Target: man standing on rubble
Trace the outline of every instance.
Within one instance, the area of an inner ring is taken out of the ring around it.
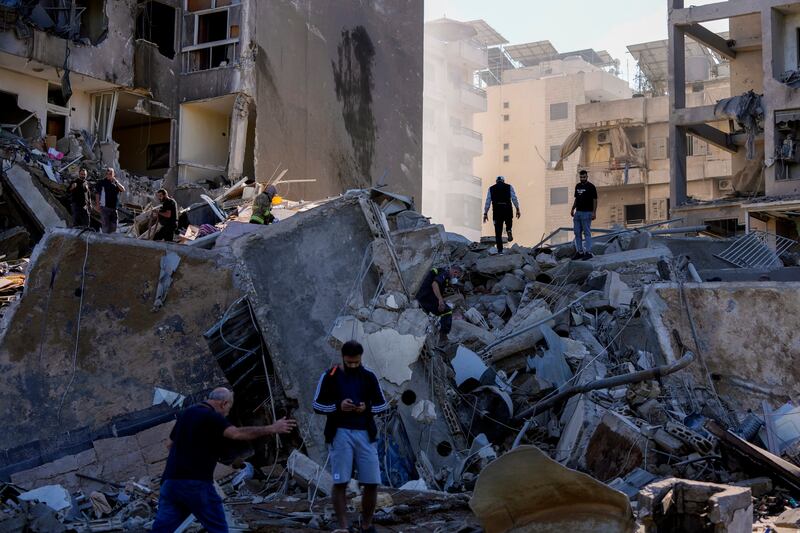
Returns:
[[[588,181],[588,172],[585,170],[579,170],[579,183],[575,185],[574,198],[574,202],[571,209],[571,214],[573,221],[575,240],[575,254],[574,259],[589,259],[594,256],[591,252],[592,246],[591,225],[592,221],[596,219],[596,214],[598,199],[597,192],[595,186]],[[585,238],[585,240],[582,239],[582,233]]]
[[[265,190],[256,197],[253,203],[251,217],[248,223],[265,225],[272,223],[275,219],[274,215],[271,214],[272,201],[277,193],[276,187],[270,184]]]
[[[372,520],[377,500],[377,486],[381,483],[381,478],[377,447],[377,429],[373,416],[385,411],[388,407],[376,375],[361,364],[363,346],[352,339],[344,343],[341,350],[343,364],[334,366],[321,375],[317,386],[313,406],[315,413],[327,415],[324,433],[326,442],[329,446],[329,457],[334,484],[332,498],[339,528],[335,531],[348,532],[346,488],[352,476],[352,470],[354,462],[358,473],[358,479],[363,488],[361,532],[375,532]]]
[[[498,253],[503,254],[503,243],[502,239],[503,225],[505,224],[508,242],[513,242],[512,227],[513,218],[512,215],[512,202],[516,210],[516,218],[520,218],[521,214],[518,200],[513,186],[506,184],[503,176],[496,177],[496,184],[490,187],[488,191],[484,208],[483,219],[484,223],[488,222],[488,212],[491,205],[495,232],[496,244]]]
[[[90,198],[89,194],[90,190],[87,180],[88,173],[85,168],[81,168],[78,173],[78,177],[72,181],[68,187],[68,191],[70,194],[71,208],[73,219],[73,227],[90,227]]]
[[[105,178],[97,183],[95,193],[96,202],[95,208],[99,213],[101,217],[101,228],[103,233],[115,233],[117,229],[118,214],[117,211],[119,193],[125,191],[123,185],[116,179],[113,167],[108,167],[105,174]]]
[[[165,241],[172,242],[177,228],[177,215],[178,207],[176,201],[170,197],[167,190],[162,188],[157,191],[157,197],[161,204],[157,211],[154,211],[154,215],[161,227],[156,233],[152,239],[156,241]]]
[[[157,515],[152,528],[152,532],[173,533],[191,513],[209,533],[228,533],[228,528],[222,502],[214,486],[213,474],[218,459],[223,451],[225,439],[240,440],[253,440],[270,435],[290,433],[296,426],[295,420],[283,418],[267,426],[234,427],[226,418],[234,402],[233,392],[225,388],[216,388],[209,395],[206,401],[192,406],[179,413],[168,443],[169,453],[162,479]]]
[[[445,342],[452,326],[452,310],[445,301],[443,295],[444,289],[452,285],[458,284],[463,274],[463,269],[459,266],[452,266],[448,268],[433,268],[423,281],[416,295],[417,300],[423,310],[440,317],[440,327],[439,342]]]

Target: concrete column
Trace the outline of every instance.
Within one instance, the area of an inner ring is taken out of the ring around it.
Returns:
[[[670,186],[670,194],[671,206],[675,207],[685,204],[687,199],[686,138],[685,128],[677,125],[675,116],[676,110],[685,108],[685,35],[683,30],[672,21],[673,11],[683,9],[683,0],[668,0],[669,13],[668,30],[669,43],[668,56],[668,85],[670,109],[669,134]]]
[[[242,178],[244,159],[246,150],[249,110],[252,101],[251,97],[243,93],[238,93],[235,100],[231,117],[229,149],[228,173],[228,179],[234,182]]]

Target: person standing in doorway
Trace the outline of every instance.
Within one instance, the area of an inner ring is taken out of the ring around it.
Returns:
[[[70,195],[71,208],[73,219],[73,227],[90,227],[90,189],[87,181],[88,173],[85,168],[81,168],[77,178],[72,181],[68,187],[68,191]]]
[[[503,225],[505,224],[508,242],[513,242],[512,225],[513,220],[512,203],[516,210],[516,218],[520,218],[521,214],[518,200],[513,186],[506,184],[504,176],[497,176],[495,185],[491,186],[488,191],[484,208],[483,221],[488,223],[488,212],[491,205],[494,225],[497,250],[499,254],[503,254],[503,243],[502,239]]]
[[[593,257],[592,251],[591,222],[596,219],[596,214],[598,202],[598,198],[596,189],[594,185],[588,181],[588,172],[585,170],[579,170],[579,183],[576,184],[574,194],[574,201],[571,210],[571,215],[573,218],[573,225],[575,237],[575,254],[574,259],[589,259]]]
[[[117,229],[118,214],[117,211],[119,193],[125,191],[124,187],[116,178],[114,169],[111,166],[106,169],[105,179],[98,182],[96,186],[95,197],[96,201],[95,208],[99,213],[101,217],[101,228],[103,233],[115,233]]]

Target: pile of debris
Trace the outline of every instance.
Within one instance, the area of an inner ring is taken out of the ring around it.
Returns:
[[[490,243],[470,243],[417,214],[410,199],[373,188],[312,205],[291,206],[292,216],[265,227],[219,217],[217,230],[194,241],[196,246],[164,245],[67,230],[48,231],[31,260],[23,298],[6,314],[0,366],[7,370],[0,398],[17,398],[20,415],[9,418],[0,463],[5,507],[0,529],[47,514],[23,502],[33,498],[47,505],[54,488],[36,498],[27,492],[55,484],[71,495],[68,507],[50,508],[61,527],[87,531],[113,531],[151,523],[166,449],[163,445],[176,412],[224,380],[237,394],[232,421],[247,425],[266,423],[286,414],[298,419],[299,433],[254,449],[233,451],[217,477],[232,523],[243,530],[270,527],[301,530],[331,525],[330,486],[321,418],[311,408],[316,382],[343,342],[355,338],[365,347],[364,363],[375,371],[392,406],[380,421],[378,445],[383,481],[376,523],[407,531],[514,530],[633,531],[637,524],[646,531],[752,531],[774,526],[799,528],[800,418],[792,400],[800,392],[791,359],[784,356],[800,343],[793,321],[800,283],[763,281],[763,273],[732,267],[721,258],[734,242],[682,236],[697,228],[619,230],[597,239],[592,260],[571,260],[571,245],[512,246],[500,256]],[[439,342],[437,319],[421,310],[414,297],[430,269],[458,264],[465,278],[444,294],[454,313],[448,342]],[[245,183],[203,205],[246,217]],[[81,340],[103,338],[100,358]]]

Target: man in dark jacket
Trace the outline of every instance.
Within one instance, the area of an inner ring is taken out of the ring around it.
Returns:
[[[497,250],[501,255],[503,252],[503,244],[502,240],[503,224],[506,227],[508,242],[513,242],[512,227],[512,203],[516,210],[516,218],[520,218],[521,214],[518,200],[513,186],[506,184],[503,176],[496,177],[496,184],[489,188],[484,208],[483,221],[488,223],[488,212],[491,205],[495,232]]]
[[[168,191],[162,188],[157,191],[157,197],[161,204],[160,208],[154,212],[158,222],[161,226],[152,239],[158,241],[158,240],[172,242],[177,228],[178,212],[178,207],[176,201],[170,197]]]
[[[318,383],[313,404],[315,413],[326,415],[325,439],[329,446],[329,455],[334,485],[332,499],[340,529],[347,531],[347,514],[346,487],[352,476],[352,468],[355,461],[359,481],[363,488],[361,527],[363,532],[375,532],[372,519],[377,499],[377,487],[381,479],[376,440],[377,429],[373,416],[385,411],[388,407],[376,375],[361,364],[363,348],[357,341],[345,342],[341,349],[343,364],[335,366],[323,373]]]
[[[222,454],[226,439],[239,440],[254,440],[268,435],[289,433],[297,426],[294,420],[283,418],[270,425],[241,427],[233,426],[226,418],[233,404],[233,392],[225,388],[217,388],[212,391],[206,401],[189,407],[180,413],[170,435],[169,453],[162,479],[157,513],[152,529],[153,533],[173,533],[191,513],[209,533],[227,533],[228,529],[222,502],[214,487],[213,474],[218,459]]]
[[[458,266],[452,266],[448,268],[433,268],[424,279],[416,295],[421,308],[427,312],[440,317],[440,342],[445,342],[452,326],[452,309],[446,304],[443,294],[445,288],[457,283],[463,275],[463,269]]]
[[[79,172],[78,177],[69,184],[68,189],[70,196],[71,209],[73,218],[73,227],[90,227],[90,198],[89,194],[90,190],[87,180],[88,173],[85,168],[81,168]]]

